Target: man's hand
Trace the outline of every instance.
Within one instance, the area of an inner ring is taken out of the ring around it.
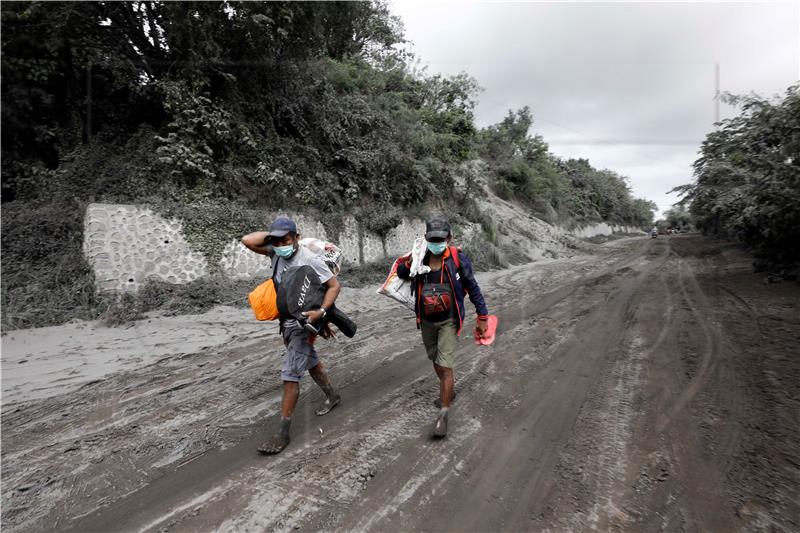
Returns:
[[[487,330],[488,328],[488,322],[485,320],[478,320],[476,324],[476,329],[478,332],[481,338],[484,338]]]
[[[321,310],[312,310],[307,312],[303,312],[302,315],[307,317],[310,323],[314,324],[321,320],[324,315]]]

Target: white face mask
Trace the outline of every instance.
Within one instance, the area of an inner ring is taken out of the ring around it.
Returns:
[[[276,254],[280,257],[284,258],[288,258],[292,256],[295,252],[295,245],[288,245],[286,246],[274,246],[273,248]]]
[[[447,242],[427,242],[427,248],[432,254],[437,255],[442,255],[445,251],[447,246]]]

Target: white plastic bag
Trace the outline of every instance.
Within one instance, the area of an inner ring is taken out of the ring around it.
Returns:
[[[400,303],[412,311],[414,311],[415,304],[411,289],[412,288],[411,281],[400,279],[397,275],[397,268],[400,263],[406,260],[407,256],[397,258],[393,264],[389,274],[382,286],[378,288],[377,293],[385,295]]]

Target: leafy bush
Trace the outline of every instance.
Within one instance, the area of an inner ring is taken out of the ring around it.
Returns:
[[[539,217],[551,223],[569,226],[604,221],[614,224],[644,227],[652,224],[653,213],[657,208],[652,202],[632,197],[627,178],[608,170],[596,170],[584,159],[561,160],[549,153],[547,145],[540,136],[530,136],[528,132],[533,123],[533,117],[528,106],[516,111],[510,111],[504,121],[478,132],[476,151],[487,161],[494,176],[491,183],[493,191],[504,200],[518,200]]]
[[[17,202],[4,204],[2,211],[2,330],[51,325],[61,323],[72,318],[94,319],[103,302],[95,293],[93,271],[82,255],[82,229],[85,206],[78,201],[64,201],[56,203],[36,204]]]

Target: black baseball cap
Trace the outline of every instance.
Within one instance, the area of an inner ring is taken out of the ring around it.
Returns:
[[[426,221],[426,232],[425,237],[426,239],[435,238],[447,238],[451,233],[450,225],[447,219],[441,216],[435,216]]]
[[[271,225],[268,235],[270,237],[282,237],[289,233],[297,233],[297,228],[295,222],[291,219],[287,217],[277,217]]]

